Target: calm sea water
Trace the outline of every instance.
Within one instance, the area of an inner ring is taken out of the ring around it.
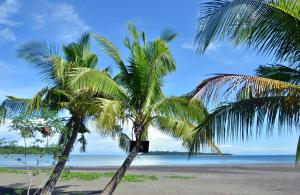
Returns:
[[[133,163],[133,165],[190,165],[213,164],[239,164],[274,163],[294,163],[295,157],[294,155],[235,155],[222,157],[220,156],[196,156],[189,159],[185,156],[181,155],[146,155],[142,156],[138,156]],[[74,166],[117,166],[121,165],[124,160],[126,156],[124,155],[71,155],[67,165]],[[14,154],[8,155],[0,155],[0,167],[6,167],[11,166],[13,167],[24,166],[24,155]],[[48,156],[44,156],[40,161],[39,166],[50,166],[53,162],[52,156]],[[37,162],[37,155],[27,155],[27,161],[30,166],[35,166]]]

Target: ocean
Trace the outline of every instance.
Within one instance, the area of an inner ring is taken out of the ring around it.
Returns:
[[[201,155],[195,156],[189,159],[184,155],[140,155],[134,160],[133,165],[193,165],[216,164],[249,164],[272,163],[294,163],[295,159],[295,155],[233,155],[221,157],[222,156]],[[71,155],[67,163],[67,166],[120,166],[126,157],[125,155]],[[25,166],[25,162],[24,155],[20,154],[11,154],[7,155],[0,155],[0,167],[16,167]],[[47,155],[39,159],[38,156],[36,155],[27,155],[27,162],[29,166],[36,166],[38,158],[39,160],[39,166],[47,166],[52,165],[53,159],[51,155]]]

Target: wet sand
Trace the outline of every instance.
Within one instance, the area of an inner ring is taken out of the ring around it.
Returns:
[[[295,168],[293,164],[252,164],[250,165],[212,165],[190,166],[147,166],[133,167],[127,172],[130,174],[137,174],[154,175],[158,177],[158,181],[149,181],[137,183],[122,182],[117,189],[114,194],[119,195],[141,194],[146,195],[179,195],[183,194],[188,195],[249,195],[300,195],[300,168]],[[86,181],[74,179],[69,181],[59,181],[56,188],[55,194],[99,194],[101,190],[110,178],[101,178],[96,180]],[[16,174],[6,173],[0,175],[0,194],[13,193],[12,188],[26,188],[28,179],[26,174]],[[89,171],[96,172],[115,171],[117,167],[71,167],[72,170],[88,172]],[[34,188],[37,188],[40,183],[48,177],[44,173],[33,178]],[[189,176],[194,177],[189,179],[183,178],[168,178],[175,175],[178,176]]]

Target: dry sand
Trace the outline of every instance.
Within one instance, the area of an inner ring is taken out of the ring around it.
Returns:
[[[265,164],[255,165],[212,165],[190,166],[158,166],[132,167],[128,172],[132,174],[137,174],[154,175],[160,178],[156,181],[149,181],[141,183],[132,183],[124,182],[120,184],[114,194],[117,195],[137,195],[141,194],[146,195],[207,195],[285,195],[300,195],[300,169],[295,168],[293,164]],[[108,181],[108,179],[101,178],[101,179],[90,181],[75,180],[58,182],[55,194],[99,194],[99,190],[103,188]],[[0,174],[0,195],[5,194],[13,188],[27,187],[27,178],[26,174]],[[102,171],[115,170],[115,168],[107,167],[95,167],[91,168],[85,167],[77,167],[76,170],[85,171]],[[33,183],[35,188],[46,176],[44,174],[34,177]],[[171,175],[190,176],[196,177],[191,179],[173,179],[165,177]]]

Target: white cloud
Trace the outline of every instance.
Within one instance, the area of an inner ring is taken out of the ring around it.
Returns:
[[[33,17],[35,24],[34,28],[37,29],[39,29],[45,26],[46,22],[46,14],[42,14],[38,13],[39,14],[34,14]]]
[[[2,43],[12,41],[16,41],[16,37],[12,30],[9,28],[3,28],[5,29],[1,29],[0,32],[0,38],[1,36],[0,43]]]
[[[19,1],[15,0],[6,0],[1,4],[0,5],[0,24],[2,24],[8,26],[14,26],[19,25],[19,23],[14,21],[10,19],[10,17],[18,12],[21,6],[21,3]]]
[[[183,49],[192,50],[190,51],[195,51],[196,50],[194,44],[191,42],[183,42],[181,46]]]
[[[150,127],[149,132],[149,142],[150,140],[149,149],[152,151],[186,151],[186,149],[182,146],[182,142],[179,140],[172,138],[169,136],[160,132],[160,131],[154,128]]]
[[[1,4],[0,5],[0,36],[1,38],[0,43],[8,42],[12,41],[16,41],[16,37],[14,33],[11,29],[11,27],[14,27],[19,25],[21,24],[17,22],[12,20],[11,17],[19,12],[20,6],[21,8],[21,4],[19,1],[15,0],[6,0]]]
[[[184,42],[181,45],[182,48],[185,49],[193,51],[196,51],[196,47],[194,43],[191,41],[186,42],[188,41]],[[207,51],[215,51],[219,49],[219,48],[223,46],[224,45],[220,43],[216,43],[212,42],[213,43],[210,43],[206,50]]]
[[[220,43],[211,42],[213,43],[210,43],[206,50],[207,51],[213,51],[217,50],[224,45]]]
[[[73,39],[78,36],[83,32],[88,31],[90,28],[81,17],[80,15],[75,9],[72,5],[65,3],[54,4],[49,5],[47,10],[42,13],[37,13],[33,14],[33,18],[35,23],[35,27],[36,29],[40,29],[46,26],[50,27],[50,29],[52,25],[56,27],[51,29],[57,31],[58,38],[62,40],[66,40],[68,41]]]

